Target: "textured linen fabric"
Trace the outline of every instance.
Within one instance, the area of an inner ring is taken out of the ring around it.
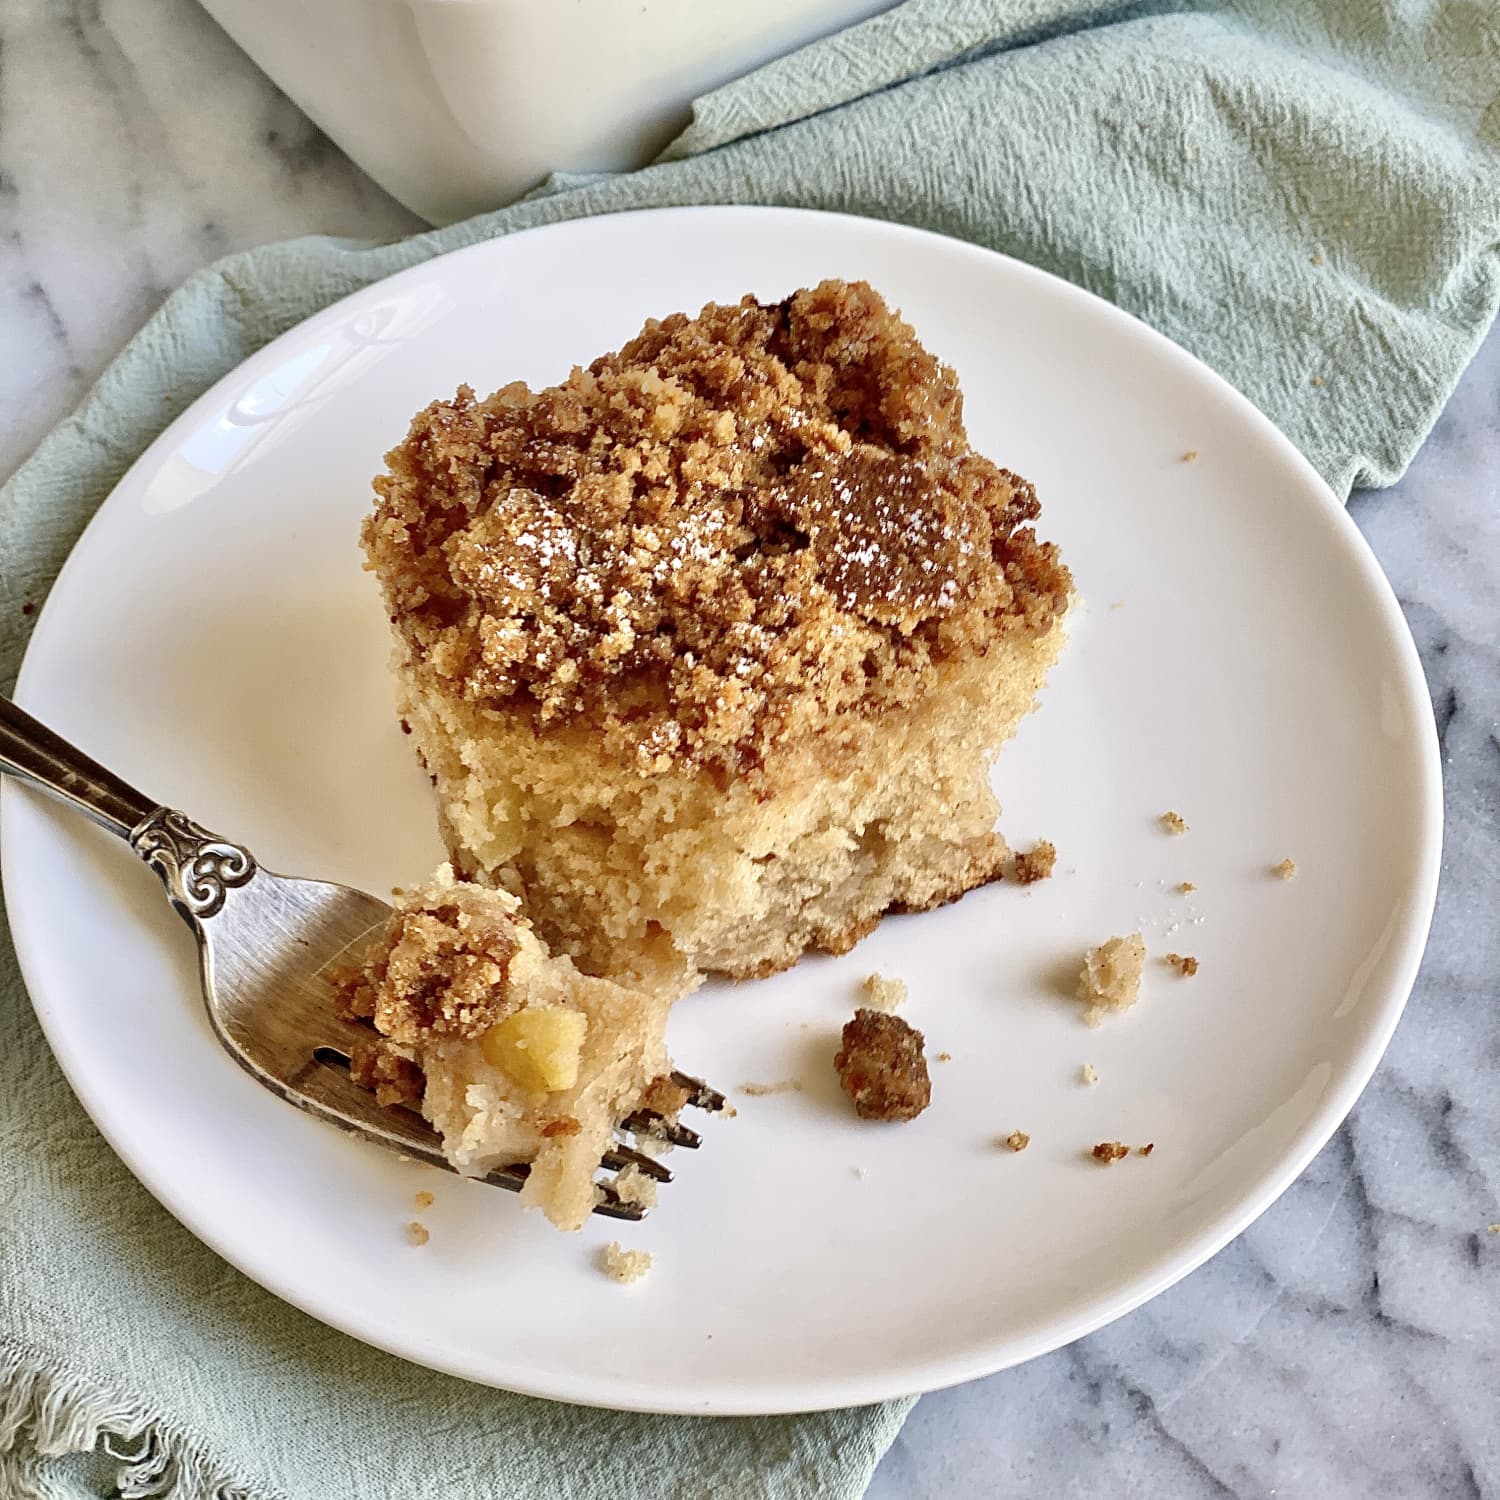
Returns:
[[[653,167],[612,178],[557,177],[519,205],[388,246],[306,239],[238,254],[202,272],[175,294],[0,494],[0,681],[13,681],[30,616],[95,507],[154,435],[207,386],[268,340],[337,297],[434,254],[543,222],[670,203],[758,202],[833,209],[908,222],[991,246],[1052,270],[1121,304],[1198,354],[1271,415],[1338,490],[1394,481],[1415,451],[1494,315],[1500,287],[1500,10],[1482,0],[1253,0],[1175,5],[1041,0],[910,0],[698,101],[691,125]],[[0,975],[0,1496],[279,1496],[286,1500],[850,1496],[859,1494],[905,1413],[907,1403],[789,1419],[672,1419],[589,1411],[497,1393],[410,1367],[326,1329],[262,1292],[193,1240],[137,1186],[87,1122],[45,1048],[7,949]]]

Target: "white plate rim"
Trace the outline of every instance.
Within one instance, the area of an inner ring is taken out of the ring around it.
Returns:
[[[1215,393],[1264,442],[1298,470],[1385,623],[1396,649],[1390,665],[1419,729],[1421,848],[1395,939],[1394,978],[1350,1059],[1277,1163],[1247,1190],[1235,1210],[1105,1296],[1079,1300],[1083,1310],[1026,1336],[1004,1340],[990,1353],[967,1352],[905,1367],[898,1382],[885,1372],[836,1385],[809,1376],[801,1386],[686,1401],[620,1398],[605,1381],[570,1382],[564,1379],[497,1380],[482,1359],[436,1358],[426,1346],[375,1336],[355,1319],[338,1319],[249,1260],[242,1250],[195,1223],[192,1205],[91,1107],[75,1079],[76,1062],[56,1048],[39,1012],[39,1023],[70,1086],[93,1124],[136,1179],[196,1238],[258,1285],[324,1324],[405,1360],[471,1381],[532,1396],[609,1409],[669,1414],[743,1416],[789,1414],[868,1404],[945,1388],[1009,1368],[1074,1342],[1136,1309],[1205,1263],[1245,1230],[1299,1177],[1344,1121],[1384,1055],[1414,985],[1429,933],[1441,867],[1443,800],[1439,741],[1419,655],[1393,589],[1345,506],[1304,456],[1259,408],[1201,360],[1135,316],[1069,281],[1003,253],[927,230],[860,215],[755,205],[697,205],[607,214],[544,225],[448,251],[358,289],[291,327],[220,378],[174,419],[127,470],[75,542],[37,616],[16,684],[15,700],[25,706],[28,681],[57,611],[50,610],[105,506],[210,410],[222,386],[273,365],[283,344],[345,317],[351,305],[431,274],[434,265],[489,254],[509,239],[594,233],[612,221],[729,215],[773,227],[777,219],[842,221],[863,233],[938,242],[944,251],[1002,264],[1005,274],[1043,286],[1050,295],[1086,304],[1093,316],[1120,324]],[[12,884],[21,863],[18,834],[4,810],[34,793],[0,776],[0,888],[5,892],[17,962],[29,996],[41,968],[45,931],[16,920]]]

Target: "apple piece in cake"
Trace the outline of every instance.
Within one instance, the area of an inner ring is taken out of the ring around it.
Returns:
[[[362,537],[394,625],[400,712],[433,779],[452,860],[467,877],[518,892],[541,938],[584,970],[681,992],[702,972],[761,977],[792,964],[808,948],[844,952],[890,909],[923,910],[998,877],[1005,855],[989,763],[1029,710],[1060,647],[1072,580],[1053,546],[1036,539],[1034,489],[969,447],[957,381],[867,284],[830,281],[770,305],[752,300],[651,322],[631,343],[541,392],[515,383],[480,401],[466,388],[421,412],[388,460]]]
[[[461,1173],[477,1176],[513,1163],[531,1163],[521,1201],[540,1207],[559,1228],[579,1228],[594,1207],[594,1174],[621,1118],[656,1102],[669,1067],[664,1041],[667,999],[579,973],[568,958],[550,956],[508,893],[456,879],[445,865],[425,887],[401,899],[379,941],[360,967],[337,977],[344,1016],[373,1023],[372,1039],[353,1059],[353,1074],[385,1103],[417,1107],[440,1134],[446,1156]]]

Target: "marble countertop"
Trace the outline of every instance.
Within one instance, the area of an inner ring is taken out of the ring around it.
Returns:
[[[871,1497],[1259,1496],[1319,1496],[1319,1500],[1500,1495],[1500,1234],[1486,1231],[1500,1211],[1500,685],[1500,330],[1493,332],[1403,483],[1355,498],[1351,511],[1391,578],[1417,638],[1437,712],[1448,801],[1444,877],[1430,945],[1415,992],[1388,1055],[1348,1121],[1295,1186],[1246,1233],[1183,1283],[1098,1334],[1018,1369],[922,1399],[876,1477]],[[191,270],[233,249],[306,232],[384,238],[419,228],[279,94],[191,0],[116,0],[106,5],[21,3],[0,10],[0,448],[1,480],[82,394],[123,342]]]

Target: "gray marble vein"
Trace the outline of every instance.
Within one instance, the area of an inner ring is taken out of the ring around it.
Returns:
[[[1500,331],[1491,337],[1406,480],[1391,491],[1357,497],[1351,510],[1392,578],[1422,651],[1441,733],[1447,802],[1444,884],[1422,976],[1389,1054],[1349,1121],[1304,1175],[1251,1230],[1179,1286],[1099,1334],[1019,1369],[923,1399],[875,1479],[874,1500],[950,1495],[1060,1500],[1064,1497],[1500,1497],[1500,1235],[1486,1232],[1500,1211],[1500,703]],[[189,0],[6,0],[0,21],[0,478],[71,406],[123,341],[189,272],[230,249],[312,231],[381,239],[417,228],[416,221],[354,169]]]

